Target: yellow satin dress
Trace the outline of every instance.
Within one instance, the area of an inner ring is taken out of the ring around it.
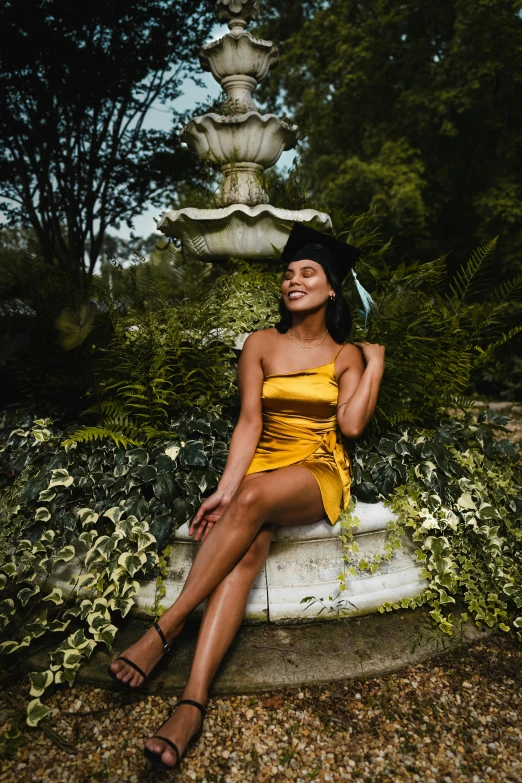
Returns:
[[[335,524],[341,511],[347,508],[350,498],[350,488],[353,471],[351,460],[344,447],[337,424],[338,385],[335,373],[335,361],[342,347],[330,363],[306,370],[265,376],[262,389],[263,423],[262,434],[252,461],[246,474],[268,471],[292,465],[302,465],[314,475],[320,488],[324,509],[331,524]]]

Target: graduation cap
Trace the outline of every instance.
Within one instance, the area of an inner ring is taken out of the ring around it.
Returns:
[[[365,329],[368,315],[373,309],[374,315],[378,315],[378,307],[370,295],[360,283],[354,269],[355,263],[362,253],[359,249],[330,235],[324,233],[298,222],[294,222],[290,235],[281,255],[281,261],[288,263],[300,260],[311,260],[319,263],[326,262],[334,269],[337,277],[341,283],[350,271],[354,279],[356,287],[362,302],[364,310],[359,312],[364,315],[365,321]]]

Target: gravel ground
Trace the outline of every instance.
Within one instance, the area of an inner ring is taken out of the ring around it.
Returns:
[[[202,737],[190,749],[177,776],[177,780],[234,783],[238,781],[342,781],[448,783],[517,782],[522,779],[522,647],[506,638],[491,638],[486,642],[434,658],[403,671],[363,681],[353,680],[335,685],[274,692],[255,697],[243,696],[211,699]],[[143,742],[165,719],[170,699],[158,696],[112,693],[84,685],[56,692],[48,703],[59,712],[46,722],[57,734],[53,737],[47,728],[30,729],[23,724],[23,705],[29,688],[22,682],[0,695],[0,735],[15,724],[22,729],[21,737],[3,745],[0,781],[42,783],[94,783],[128,781],[132,783],[173,778],[171,772],[149,771],[142,755]]]

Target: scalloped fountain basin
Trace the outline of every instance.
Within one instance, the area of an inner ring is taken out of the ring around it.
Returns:
[[[201,64],[204,70],[211,72],[216,81],[220,82],[225,77],[238,74],[248,75],[260,82],[265,78],[269,70],[277,65],[279,58],[277,49],[272,42],[256,38],[249,32],[244,32],[238,36],[229,33],[220,39],[204,45],[201,49],[199,55]]]
[[[235,116],[228,116],[212,113],[192,119],[183,130],[181,138],[200,157],[222,165],[232,162],[252,162],[267,168],[275,164],[283,152],[294,147],[299,137],[298,127],[289,125],[272,114],[262,115],[254,111]]]
[[[333,527],[323,519],[309,525],[291,528],[276,528],[267,561],[251,592],[246,613],[246,621],[252,623],[267,622],[282,624],[332,620],[338,619],[336,608],[339,583],[337,577],[344,569],[339,523]],[[409,536],[405,536],[399,549],[394,550],[392,560],[382,562],[372,575],[362,571],[355,577],[346,578],[347,589],[341,595],[346,609],[345,616],[357,616],[374,612],[385,602],[394,602],[417,595],[425,588],[427,582],[420,578],[422,565],[416,562],[415,547]],[[383,503],[371,504],[357,503],[355,513],[363,525],[354,532],[362,557],[369,558],[383,552],[387,521],[397,518]],[[166,594],[162,601],[163,609],[173,603],[180,593],[199,546],[188,535],[185,524],[175,533],[165,581]],[[134,610],[135,614],[149,617],[154,614],[156,585],[154,579],[142,582]],[[80,562],[73,560],[57,572],[57,579],[52,579],[52,586],[60,586],[66,595],[70,589],[68,582],[74,574],[79,572]],[[302,600],[311,596],[319,599],[317,603],[302,604]],[[203,610],[203,603],[196,612]]]
[[[222,209],[209,210],[186,208],[166,213],[158,224],[158,230],[169,236],[174,236],[182,240],[184,247],[190,255],[207,260],[225,259],[231,257],[264,260],[276,258],[278,254],[273,247],[281,249],[287,241],[293,221],[310,222],[319,230],[330,230],[332,226],[330,215],[310,209],[297,211],[280,209],[267,204],[258,205],[253,207],[241,204],[234,204]]]

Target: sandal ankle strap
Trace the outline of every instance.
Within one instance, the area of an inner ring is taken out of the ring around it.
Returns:
[[[203,720],[206,715],[206,708],[195,700],[187,699],[183,699],[178,701],[177,701],[175,705],[173,706],[172,710],[176,709],[177,707],[185,704],[193,706],[197,708],[201,713]]]
[[[154,621],[153,625],[160,637],[163,645],[164,653],[170,652],[172,648],[171,647],[168,642],[165,635],[162,630],[157,621]]]

